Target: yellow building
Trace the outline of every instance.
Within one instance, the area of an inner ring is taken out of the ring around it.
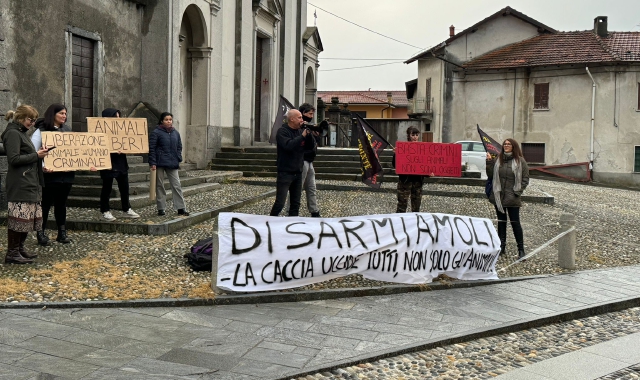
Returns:
[[[317,96],[323,100],[327,104],[331,104],[331,97],[338,97],[340,104],[348,103],[348,109],[353,113],[359,114],[362,118],[404,119],[408,119],[407,111],[408,103],[406,91],[318,91]]]

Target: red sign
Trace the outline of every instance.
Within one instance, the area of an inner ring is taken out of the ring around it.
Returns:
[[[433,174],[440,177],[461,177],[462,157],[462,145],[458,144],[435,143],[423,142],[406,142],[398,141],[395,148],[396,160],[396,174],[423,175],[429,175]]]

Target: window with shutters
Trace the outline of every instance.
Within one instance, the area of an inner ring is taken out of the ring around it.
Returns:
[[[635,146],[634,165],[634,172],[639,173],[640,173],[640,146]]]
[[[527,163],[545,164],[545,143],[522,143],[521,145],[522,149],[522,153],[524,157]]]
[[[539,83],[534,85],[534,109],[543,110],[549,110],[549,83]]]

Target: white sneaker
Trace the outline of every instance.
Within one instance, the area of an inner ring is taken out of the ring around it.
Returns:
[[[109,211],[102,213],[102,218],[107,221],[113,221],[117,219],[112,215],[113,214]]]
[[[135,212],[130,208],[129,209],[129,210],[123,213],[124,218],[125,217],[132,218],[138,218],[141,216]]]

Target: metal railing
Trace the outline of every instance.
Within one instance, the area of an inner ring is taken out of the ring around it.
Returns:
[[[432,113],[431,104],[431,99],[427,98],[422,98],[418,97],[418,98],[409,99],[408,110],[408,114],[428,114]]]

